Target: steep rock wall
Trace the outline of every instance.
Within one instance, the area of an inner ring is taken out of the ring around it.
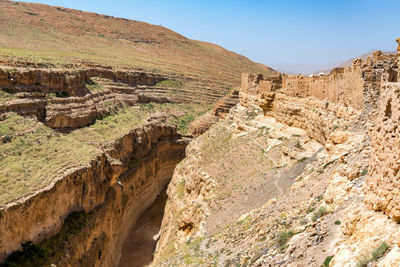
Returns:
[[[6,68],[0,69],[0,89],[8,94],[12,99],[0,102],[0,113],[13,112],[25,116],[34,116],[39,120],[45,122],[47,126],[54,128],[78,128],[92,124],[96,119],[108,114],[123,103],[130,105],[141,103],[140,95],[147,96],[150,92],[138,93],[136,87],[141,86],[146,88],[154,86],[157,82],[167,79],[163,76],[158,74],[142,72],[121,71],[103,68],[95,68],[72,71],[68,70],[46,69]],[[98,78],[109,81],[112,85],[93,82],[93,78]],[[95,91],[91,91],[87,86],[97,84],[99,88]],[[154,102],[169,102],[164,100],[154,97]]]
[[[367,202],[369,202],[375,210],[383,211],[397,222],[400,222],[400,139],[400,83],[383,83],[380,102],[377,118],[375,124],[375,128],[372,132],[372,147],[373,151],[370,166],[370,175],[367,182],[368,186]]]
[[[85,69],[73,71],[67,70],[45,69],[8,69],[0,69],[0,85],[2,89],[11,92],[9,93],[28,92],[55,93],[63,93],[67,96],[81,96],[87,94],[86,84],[91,82],[90,78],[95,77],[99,77],[121,82],[131,85],[144,85],[151,86],[165,79],[162,75],[152,73],[140,72],[110,70],[97,68],[98,69]]]
[[[276,93],[270,110],[264,113],[266,115],[271,116],[279,121],[291,126],[297,127],[305,130],[310,137],[322,143],[326,143],[331,134],[337,128],[341,127],[345,128],[350,126],[353,118],[360,114],[356,110],[333,104],[327,104],[314,98],[303,98],[291,97],[285,94],[280,93]]]
[[[173,127],[161,123],[151,122],[143,128],[135,129],[120,138],[100,155],[92,160],[86,168],[68,171],[65,175],[58,177],[48,186],[30,196],[10,204],[0,211],[0,250],[1,260],[5,259],[6,255],[20,248],[21,244],[27,240],[32,240],[39,245],[41,241],[50,239],[59,231],[65,220],[71,212],[82,210],[88,215],[88,221],[78,233],[70,233],[69,239],[64,242],[60,252],[50,260],[60,266],[115,266],[119,259],[119,250],[122,246],[124,234],[132,227],[139,216],[153,201],[172,176],[173,168],[184,156],[184,151],[187,144],[187,140],[182,140]]]

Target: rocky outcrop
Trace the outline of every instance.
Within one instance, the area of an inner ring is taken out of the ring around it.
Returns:
[[[57,253],[48,259],[59,266],[115,266],[119,259],[119,252],[126,235],[140,215],[153,201],[172,176],[173,168],[184,156],[184,151],[188,142],[177,134],[175,128],[164,123],[153,120],[143,127],[134,129],[110,144],[84,168],[67,171],[64,175],[55,178],[52,183],[39,191],[8,205],[0,210],[0,253],[2,261],[8,254],[18,249],[27,240],[33,240],[39,247],[41,243],[57,245],[61,241],[63,246],[55,247]],[[58,233],[68,223],[78,224],[73,219],[80,210],[86,219],[78,229],[68,233],[67,239],[63,240]]]
[[[64,98],[53,98],[47,99],[45,124],[49,127],[54,128],[78,128],[93,124],[96,120],[108,115],[113,111],[122,106],[123,100],[119,101],[113,94],[111,90],[104,90],[94,92],[81,97],[80,96]]]
[[[230,93],[219,100],[211,111],[197,118],[191,123],[190,128],[190,133],[194,136],[198,136],[202,134],[207,130],[214,124],[218,122],[220,118],[224,118],[229,113],[230,109],[236,105],[239,101],[239,90],[233,89]]]
[[[282,88],[282,76],[280,75],[276,77],[270,77],[264,78],[262,74],[254,75],[256,74],[242,73],[242,82],[240,91],[239,96],[241,105],[247,107],[253,105],[261,107],[264,110],[269,110],[275,95],[275,91]]]

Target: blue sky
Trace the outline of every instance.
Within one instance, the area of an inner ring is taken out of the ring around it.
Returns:
[[[143,21],[150,23],[167,27],[190,38],[214,43],[246,56],[253,60],[275,68],[293,72],[305,72],[322,70],[329,66],[335,65],[352,58],[374,50],[392,51],[396,49],[395,39],[400,36],[400,0],[258,0],[201,0],[132,0],[128,1],[118,0],[109,1],[101,0],[45,0],[43,1],[26,1],[66,7]]]

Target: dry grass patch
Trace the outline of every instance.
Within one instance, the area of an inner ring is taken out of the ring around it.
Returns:
[[[170,114],[169,122],[173,124],[180,121],[188,122],[187,118],[195,117],[204,112],[207,107],[203,105],[152,104],[151,104],[130,107],[126,107],[114,114],[97,121],[94,125],[73,131],[69,134],[61,134],[32,118],[26,118],[12,113],[7,115],[0,124],[0,136],[4,140],[0,146],[0,205],[6,204],[46,186],[56,177],[71,169],[85,166],[95,157],[101,153],[100,147],[106,143],[112,142],[137,127],[144,125],[148,117],[155,113]]]

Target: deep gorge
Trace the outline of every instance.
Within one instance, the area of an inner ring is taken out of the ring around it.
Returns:
[[[188,139],[183,138],[176,132],[176,128],[154,121],[143,127],[134,129],[129,133],[115,141],[112,147],[103,154],[91,161],[90,166],[83,169],[76,170],[56,181],[49,187],[40,191],[23,203],[15,203],[2,211],[0,221],[2,228],[0,232],[2,242],[1,247],[3,259],[7,253],[17,250],[27,239],[33,241],[45,257],[26,258],[28,262],[18,263],[30,266],[55,262],[60,266],[116,266],[121,256],[121,249],[127,237],[138,219],[152,204],[171,178],[175,166],[184,156]],[[24,222],[16,224],[20,217],[24,215]]]

